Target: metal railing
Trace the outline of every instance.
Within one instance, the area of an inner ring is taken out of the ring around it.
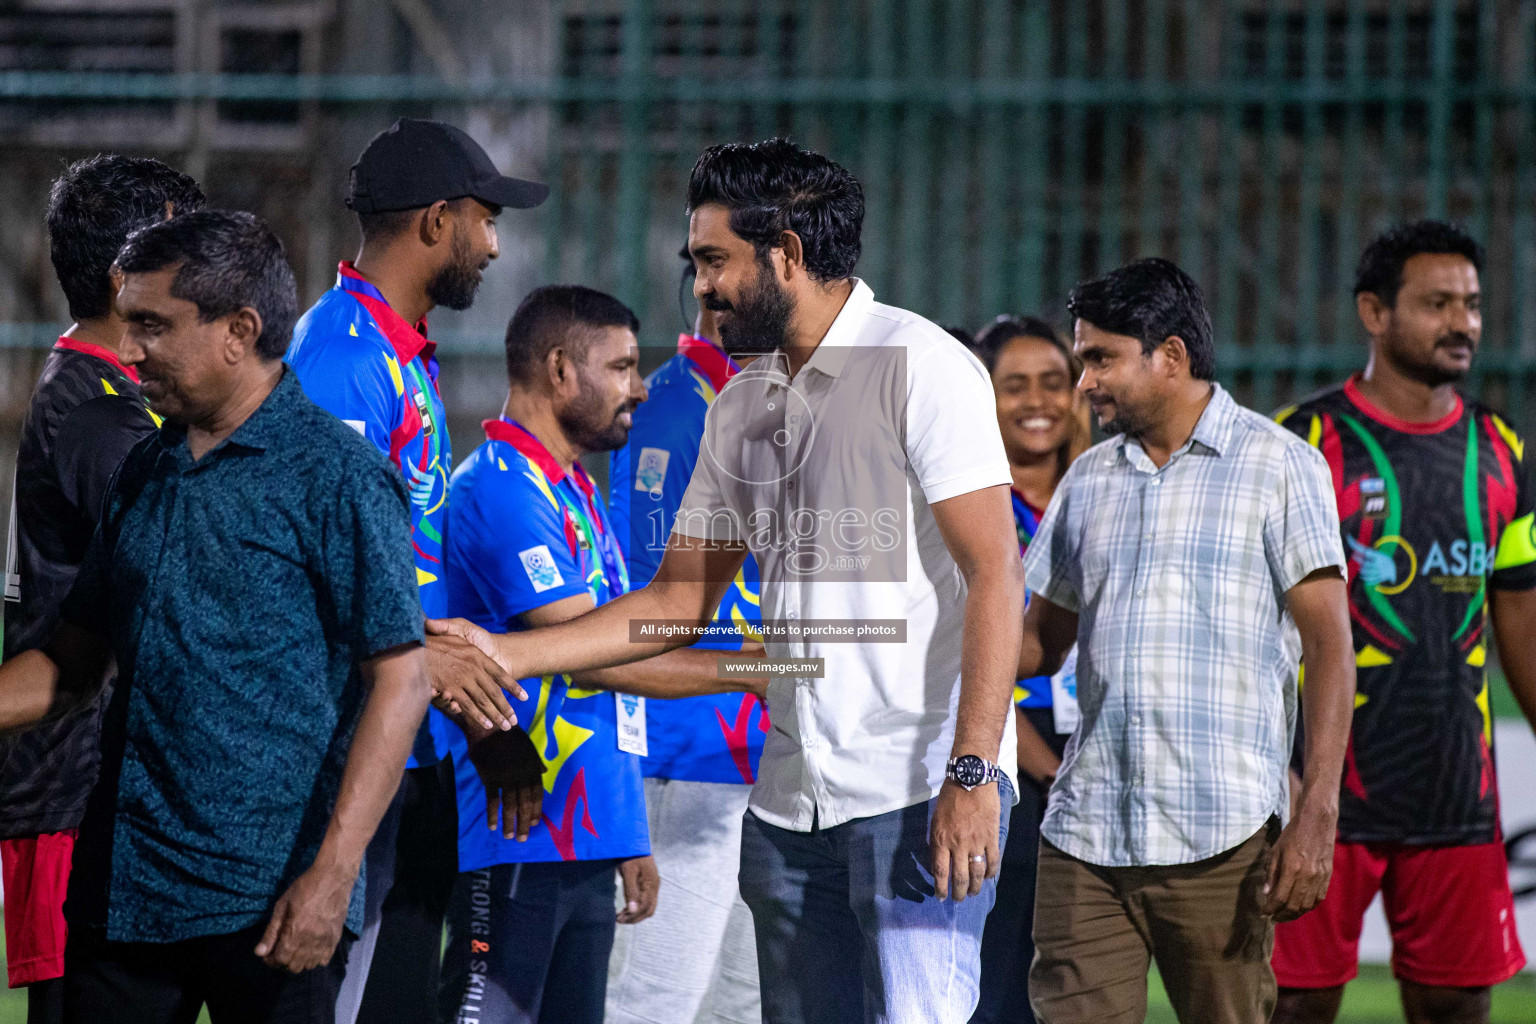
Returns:
[[[1484,346],[1471,387],[1521,421],[1536,373],[1527,349],[1536,318],[1536,4],[1502,0],[865,0],[840,5],[809,0],[563,0],[543,23],[545,61],[525,76],[447,81],[423,76],[0,73],[0,103],[272,101],[309,103],[337,118],[391,110],[500,111],[542,117],[543,174],[555,191],[537,216],[545,277],[608,287],[657,322],[672,321],[687,169],[710,142],[786,134],[848,165],[866,186],[865,252],[858,269],[880,297],[943,323],[974,327],[1002,311],[1058,313],[1074,282],[1141,254],[1173,257],[1205,286],[1221,343],[1220,372],[1257,407],[1270,407],[1359,365],[1362,355],[1351,285],[1355,260],[1372,233],[1399,219],[1433,214],[1463,221],[1486,243]],[[495,351],[500,340],[486,333],[445,341],[444,352]]]

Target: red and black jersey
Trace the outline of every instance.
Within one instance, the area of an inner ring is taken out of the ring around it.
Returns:
[[[1536,545],[1533,541],[1533,494],[1523,461],[1524,442],[1496,413],[1458,398],[1454,411],[1433,423],[1407,423],[1370,404],[1352,378],[1276,415],[1277,420],[1321,450],[1331,469],[1346,553],[1358,686],[1352,732],[1344,769],[1338,834],[1344,841],[1458,844],[1491,842],[1497,835],[1498,810],[1485,665],[1489,647],[1486,610],[1488,589],[1522,590],[1536,587]]]
[[[155,420],[141,399],[135,371],[122,365],[111,350],[64,336],[48,356],[25,415],[17,458],[15,499],[20,597],[5,604],[4,654],[8,658],[48,642],[59,622],[60,605],[70,590],[97,525],[110,481],[129,450],[156,427]],[[91,708],[0,739],[0,840],[77,827],[97,773],[99,701]]]

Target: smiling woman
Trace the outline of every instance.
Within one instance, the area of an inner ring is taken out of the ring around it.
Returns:
[[[977,337],[977,352],[992,375],[998,419],[1012,475],[1012,503],[1021,556],[1027,548],[1058,485],[1073,460],[1089,445],[1088,404],[1074,386],[1082,370],[1066,341],[1049,322],[1034,316],[1004,316],[985,327]],[[1028,1019],[1028,973],[1035,949],[1031,938],[1039,831],[1049,785],[1056,774],[1075,713],[1075,675],[1071,661],[1056,677],[1044,676],[1019,680],[1015,689],[1021,800],[1013,807],[996,905],[988,919],[982,947],[983,968],[976,1022]]]
[[[976,345],[982,360],[992,375],[1000,425],[1018,491],[1038,509],[1043,510],[1067,466],[1088,446],[1090,438],[1086,404],[1073,387],[1082,369],[1065,340],[1049,322],[1033,316],[1001,316],[979,333]]]

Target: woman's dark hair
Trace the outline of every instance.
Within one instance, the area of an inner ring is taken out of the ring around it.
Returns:
[[[165,218],[167,203],[176,215],[197,211],[206,200],[196,180],[156,159],[108,154],[83,159],[70,164],[51,186],[45,218],[53,267],[67,301],[70,316],[77,321],[101,318],[110,312],[114,295],[108,272],[125,241],[135,229]]]
[[[1021,338],[1038,339],[1049,344],[1061,353],[1066,362],[1071,382],[1075,384],[1082,371],[1082,366],[1065,336],[1044,318],[1030,315],[1013,315],[1003,314],[981,329],[976,335],[976,352],[990,374],[995,372],[999,356],[1012,342]],[[1090,445],[1092,436],[1085,403],[1074,387],[1073,404],[1073,429],[1058,454],[1057,479],[1063,476],[1071,462]]]
[[[752,244],[760,260],[781,243],[784,231],[793,231],[801,240],[807,272],[820,283],[850,278],[861,252],[860,236],[865,204],[861,185],[849,171],[824,156],[801,148],[785,139],[777,138],[753,144],[731,143],[713,146],[702,152],[691,173],[688,188],[688,213],[707,203],[719,203],[729,210],[731,231]]]
[[[1036,338],[1049,342],[1061,352],[1066,360],[1074,381],[1080,373],[1080,364],[1066,339],[1049,321],[1037,316],[1002,314],[977,333],[975,345],[977,354],[990,373],[995,370],[997,358],[1004,348],[1015,339],[1023,337]]]
[[[520,383],[529,381],[552,349],[563,345],[577,362],[583,362],[590,337],[588,331],[593,328],[624,327],[639,335],[640,323],[631,309],[615,297],[588,287],[576,285],[553,285],[535,289],[524,298],[509,323],[504,340],[509,380]]]
[[[298,315],[297,289],[281,242],[262,220],[246,212],[198,211],[147,226],[133,233],[117,256],[116,265],[124,273],[151,273],[173,266],[177,268],[169,294],[195,304],[204,323],[248,307],[254,309],[262,321],[262,332],[255,344],[257,354],[268,361],[281,358],[287,350]]]
[[[1154,257],[1137,260],[1075,287],[1066,305],[1070,314],[1106,332],[1139,338],[1144,355],[1149,354],[1174,334],[1184,341],[1192,377],[1207,381],[1215,378],[1215,351],[1212,325],[1198,284],[1170,260]]]
[[[1482,247],[1472,236],[1459,226],[1436,220],[1423,220],[1396,226],[1377,236],[1365,249],[1357,267],[1354,294],[1372,293],[1389,307],[1394,307],[1402,282],[1403,268],[1409,259],[1418,254],[1451,254],[1464,256],[1480,274],[1485,254]]]

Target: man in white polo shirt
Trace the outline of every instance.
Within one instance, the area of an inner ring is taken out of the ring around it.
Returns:
[[[945,331],[913,314],[877,303],[868,286],[852,277],[864,209],[862,189],[846,169],[782,140],[712,147],[701,156],[689,180],[690,250],[698,270],[694,293],[715,315],[727,351],[764,356],[725,386],[708,414],[700,457],[652,584],[560,626],[492,637],[458,622],[432,625],[469,635],[523,677],[632,662],[690,642],[707,623],[749,550],[761,566],[764,631],[769,660],[807,659],[768,687],[772,723],[744,824],[740,891],[754,914],[765,1021],[965,1022],[976,1004],[980,941],[1014,794],[1015,742],[1010,704],[1024,602],[1008,489],[1010,477],[985,368]],[[682,620],[683,634],[652,641],[648,623]]]

